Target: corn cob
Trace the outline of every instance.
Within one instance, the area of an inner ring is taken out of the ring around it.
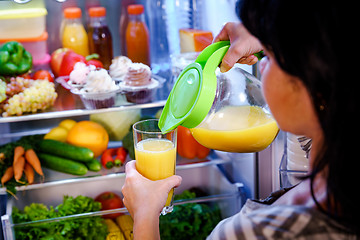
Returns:
[[[108,227],[108,232],[109,232],[107,236],[106,240],[125,240],[125,239],[120,229],[115,223],[113,220],[109,219],[105,219],[105,222]]]
[[[116,222],[120,228],[123,233],[126,240],[132,240],[133,238],[133,220],[131,216],[129,215],[122,215],[116,218]]]

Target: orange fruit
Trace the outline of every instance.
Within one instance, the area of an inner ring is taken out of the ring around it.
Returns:
[[[101,155],[103,151],[107,149],[107,146],[109,141],[109,137],[104,127],[97,123],[90,121],[81,121],[77,123],[69,130],[66,141],[71,144],[77,146],[86,147],[90,149],[94,152],[94,156],[97,157]]]

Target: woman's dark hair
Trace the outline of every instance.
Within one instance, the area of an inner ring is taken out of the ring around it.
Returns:
[[[336,1],[278,0],[240,0],[237,6],[237,11],[241,20],[246,28],[261,41],[263,45],[275,58],[281,69],[290,74],[299,77],[309,91],[324,134],[324,141],[321,151],[316,157],[312,171],[309,175],[312,189],[315,176],[321,171],[325,172],[327,180],[327,209],[322,208],[312,193],[312,195],[320,210],[323,211],[353,232],[360,234],[360,204],[357,198],[360,178],[356,177],[360,173],[359,164],[360,159],[356,155],[360,140],[358,140],[359,126],[356,115],[358,108],[358,98],[355,99],[359,79],[350,76],[351,70],[356,70],[351,64],[355,65],[351,52],[357,48],[359,42],[352,42],[357,38],[355,30],[349,31],[349,25],[359,22],[349,19],[358,16],[352,13],[357,7],[349,2]]]

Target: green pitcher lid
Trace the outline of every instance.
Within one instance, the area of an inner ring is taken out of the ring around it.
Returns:
[[[215,98],[217,84],[217,80],[215,72],[216,69],[221,62],[230,45],[230,41],[221,41],[210,45],[202,51],[195,61],[196,62],[190,64],[181,72],[170,93],[159,120],[159,127],[162,132],[168,132],[180,125],[189,128],[193,128],[200,124],[207,115],[210,110]]]

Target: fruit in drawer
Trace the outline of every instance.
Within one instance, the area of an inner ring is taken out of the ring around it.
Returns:
[[[66,120],[62,120],[59,124],[60,127],[63,127],[67,129],[68,130],[70,130],[77,122],[75,120],[69,119],[64,119]]]
[[[101,210],[108,210],[120,208],[124,207],[123,203],[120,197],[116,193],[112,192],[103,192],[95,198],[95,202],[96,201],[101,203]],[[119,216],[123,214],[121,213],[115,213],[113,214],[109,214],[102,216],[105,218],[109,218],[114,219]]]
[[[67,137],[68,133],[68,130],[66,128],[59,126],[52,128],[44,137],[44,139],[49,139],[56,140],[62,142],[66,142]]]
[[[109,143],[109,138],[108,134],[104,128],[100,124],[90,121],[80,121],[73,126],[68,133],[67,142],[74,145],[88,148],[94,152],[94,157],[97,157],[101,155],[103,151],[107,150],[108,141]]]

